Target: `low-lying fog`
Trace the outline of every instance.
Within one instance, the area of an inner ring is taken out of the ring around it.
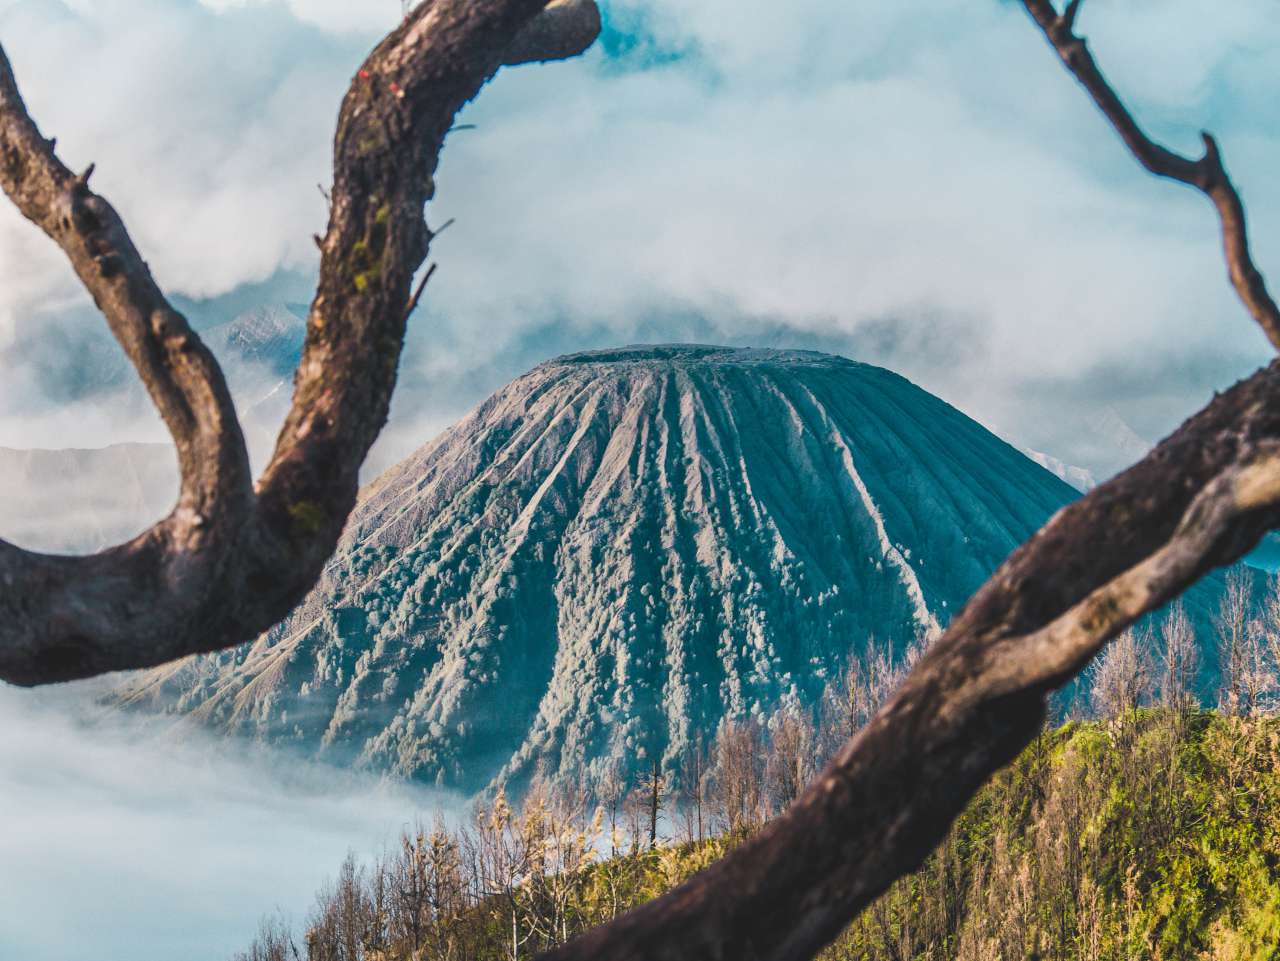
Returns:
[[[336,871],[348,848],[364,856],[375,852],[416,816],[445,806],[444,795],[270,755],[187,730],[178,738],[171,729],[94,710],[84,686],[29,692],[0,684],[0,958],[45,961],[84,959],[149,961],[223,961],[250,942],[261,914],[280,910],[297,925],[304,921],[318,886]]]

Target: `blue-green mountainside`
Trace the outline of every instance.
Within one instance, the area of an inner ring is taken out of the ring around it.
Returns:
[[[576,354],[547,361],[494,395],[460,423],[367,487],[321,583],[289,619],[249,646],[160,668],[131,680],[121,699],[332,760],[476,791],[501,779],[519,783],[540,766],[550,776],[600,775],[611,763],[635,770],[659,755],[670,765],[698,734],[713,734],[722,719],[813,703],[826,682],[871,635],[903,645],[940,628],[1008,553],[1078,493],[962,413],[888,370],[812,352],[665,345]],[[1200,587],[1188,601],[1193,619],[1207,622],[1221,580]]]

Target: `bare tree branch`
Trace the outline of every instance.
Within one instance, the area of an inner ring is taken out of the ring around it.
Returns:
[[[982,783],[1029,743],[1045,718],[1047,694],[1081,670],[1102,646],[1141,617],[1177,596],[1210,569],[1237,560],[1280,521],[1280,361],[1216,399],[1131,469],[1063,510],[1004,563],[961,612],[896,693],[787,813],[744,846],[673,892],[543,957],[547,961],[648,961],[749,958],[759,961],[796,961],[812,957],[893,881],[920,865]],[[1145,168],[1203,190],[1219,211],[1232,284],[1274,345],[1280,346],[1280,315],[1250,257],[1243,207],[1212,138],[1205,134],[1206,156],[1193,162],[1149,141],[1104,79],[1073,27],[1081,0],[1071,0],[1061,17],[1047,0],[1023,0],[1028,11]]]
[[[243,439],[222,374],[212,356],[160,292],[114,209],[60,162],[27,113],[7,59],[0,49],[0,184],[22,212],[62,247],[149,390],[177,445],[183,480],[175,513],[133,541],[91,557],[51,557],[0,542],[0,678],[18,684],[39,684],[158,664],[185,655],[228,647],[252,638],[287,614],[315,582],[355,502],[359,467],[386,419],[410,302],[412,276],[425,259],[431,237],[423,218],[442,144],[457,112],[506,61],[570,57],[589,46],[594,3],[556,3],[544,12],[545,0],[427,0],[370,54],[343,100],[335,142],[335,181],[316,297],[311,308],[293,404],[266,472],[253,489]]]
[[[1252,258],[1243,203],[1225,169],[1217,142],[1208,132],[1201,132],[1206,154],[1194,160],[1175,153],[1148,138],[1103,75],[1082,37],[1073,32],[1082,0],[1072,0],[1059,16],[1050,0],[1022,0],[1027,11],[1037,23],[1066,66],[1085,89],[1142,166],[1151,173],[1200,189],[1213,203],[1220,218],[1230,281],[1250,314],[1261,327],[1272,344],[1280,350],[1280,312]]]
[[[1132,469],[1064,509],[1004,563],[968,604],[877,715],[787,813],[750,842],[677,890],[545,956],[546,961],[641,961],[748,958],[766,961],[810,958],[894,880],[921,864],[977,789],[1033,739],[1045,717],[1047,694],[1081,669],[1107,640],[1184,590],[1211,568],[1236,560],[1280,520],[1280,361],[1222,395]]]
[[[197,514],[209,514],[220,506],[244,512],[251,484],[244,444],[228,391],[215,360],[161,293],[113,207],[88,188],[92,165],[78,177],[61,163],[29,117],[15,84],[8,58],[0,51],[0,185],[24,214],[61,246],[147,387],[176,444],[183,478],[182,505]]]
[[[600,33],[602,25],[599,9],[593,0],[552,0],[538,17],[520,32],[503,56],[503,66],[509,66],[566,59],[579,55],[590,47]]]

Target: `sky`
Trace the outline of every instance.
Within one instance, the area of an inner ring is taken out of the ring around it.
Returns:
[[[409,335],[391,422],[373,460],[383,466],[407,454],[515,375],[558,353],[631,342],[689,341],[819,348],[896,369],[1012,441],[1106,476],[1270,355],[1226,283],[1213,208],[1193,191],[1151,178],[1136,165],[1015,4],[993,0],[609,0],[603,41],[580,61],[504,71],[465,114],[444,152],[430,223],[454,222],[431,250],[439,268]],[[201,330],[262,305],[307,303],[312,292],[336,104],[363,56],[401,14],[398,0],[0,0],[0,34],[32,114],[72,167],[96,163],[95,186],[118,207],[159,281]],[[47,957],[123,957],[153,904],[130,913],[121,891],[172,899],[175,928],[186,919],[212,959],[278,901],[299,912],[345,848],[388,829],[409,805],[366,785],[314,797],[303,817],[281,818],[283,790],[247,761],[213,760],[117,731],[89,739],[56,707],[0,689],[0,823],[20,826],[0,835],[0,955],[22,935],[14,919],[50,918],[40,890],[70,890],[83,920],[53,925],[104,950],[53,945]],[[1194,152],[1202,126],[1214,131],[1249,210],[1258,265],[1280,278],[1280,129],[1274,124],[1280,23],[1271,0],[1089,0],[1078,22],[1107,73],[1150,131],[1175,148]],[[165,436],[58,250],[0,201],[0,447],[89,447]],[[169,891],[180,840],[195,870]],[[184,915],[179,904],[228,904],[226,916]],[[252,883],[226,869],[248,857]]]
[[[390,427],[375,457],[380,466],[406,455],[511,377],[556,353],[633,341],[680,340],[815,347],[895,368],[1011,440],[1106,475],[1133,459],[1133,437],[1155,441],[1213,394],[1264,363],[1269,351],[1226,285],[1214,213],[1202,196],[1141,172],[1015,4],[993,0],[806,0],[751,8],[724,0],[611,0],[605,39],[583,60],[504,71],[474,104],[446,148],[430,222],[455,221],[431,252],[440,267],[411,331]],[[0,0],[0,30],[33,114],[75,168],[96,161],[95,184],[116,203],[165,289],[202,325],[259,303],[307,303],[317,262],[311,235],[323,229],[330,140],[339,97],[362,56],[400,13],[400,0],[65,0]],[[1179,149],[1195,150],[1201,126],[1214,129],[1249,207],[1259,265],[1280,261],[1280,187],[1270,175],[1280,134],[1267,120],[1280,84],[1266,57],[1280,39],[1270,0],[1092,0],[1079,21],[1105,68],[1151,132]],[[163,440],[163,429],[128,376],[101,373],[116,350],[56,249],[5,205],[0,218],[0,447],[98,446],[121,440]]]

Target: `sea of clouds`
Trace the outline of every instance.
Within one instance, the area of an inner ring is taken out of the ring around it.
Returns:
[[[0,957],[36,961],[90,958],[148,961],[223,961],[251,940],[260,917],[279,912],[299,925],[305,921],[316,891],[351,849],[364,858],[394,842],[401,828],[438,811],[454,816],[462,807],[460,800],[440,793],[311,764],[188,730],[180,732],[139,718],[102,714],[83,685],[47,692],[23,691],[0,684]]]

